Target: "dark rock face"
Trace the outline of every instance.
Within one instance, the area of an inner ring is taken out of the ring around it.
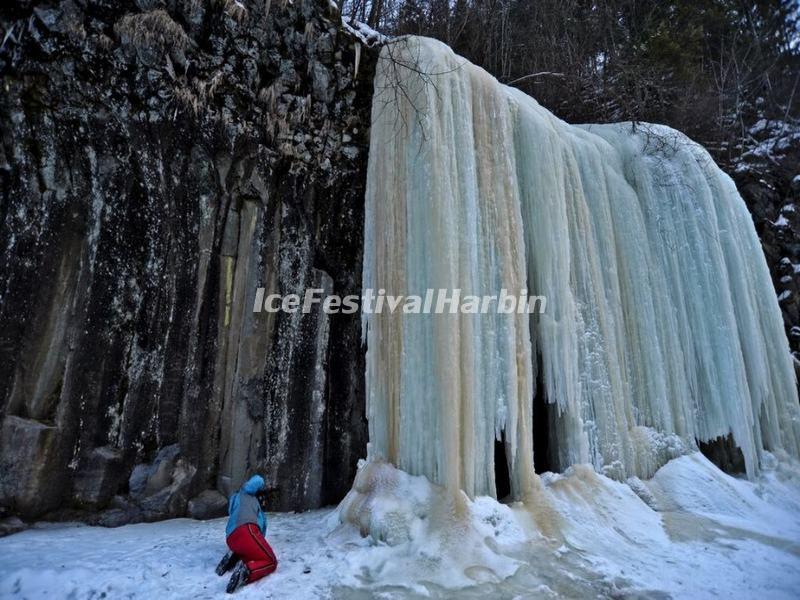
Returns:
[[[18,517],[12,516],[0,520],[0,537],[2,537],[20,532],[26,528],[24,522]]]
[[[699,449],[703,454],[707,458],[719,468],[723,471],[730,474],[745,474],[746,470],[744,458],[742,451],[737,445],[731,433],[726,436],[720,436],[707,442],[696,440]]]
[[[751,212],[773,280],[784,320],[786,332],[795,361],[796,370],[800,376],[800,143],[800,125],[779,121],[763,121],[751,130],[750,140],[742,159],[729,168],[743,198]]]
[[[326,0],[295,0],[294,4],[225,0],[65,0],[58,2],[16,2],[0,9],[0,23],[8,34],[0,52],[0,191],[0,505],[27,518],[70,509],[103,510],[100,521],[108,525],[186,514],[188,500],[209,489],[228,494],[253,472],[262,473],[272,491],[273,510],[304,509],[338,501],[348,490],[366,442],[362,348],[359,315],[253,312],[257,287],[285,295],[316,287],[343,295],[360,293],[363,204],[371,87],[369,59],[361,58],[361,73],[355,79],[353,42],[339,27],[339,16]]]
[[[202,520],[211,519],[225,516],[227,513],[228,499],[216,490],[205,490],[188,502],[188,512],[189,516],[195,519]]]

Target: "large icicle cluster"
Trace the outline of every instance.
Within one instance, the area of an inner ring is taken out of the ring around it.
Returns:
[[[502,288],[518,291],[525,287],[526,271],[521,210],[512,148],[513,124],[505,93],[490,77],[472,78],[453,73],[434,76],[435,82],[391,60],[393,50],[402,53],[395,60],[407,61],[406,51],[413,50],[403,42],[386,46],[376,83],[367,188],[364,272],[363,286],[393,294],[424,296],[427,289],[461,289],[464,294],[490,294]],[[377,454],[410,473],[426,475],[430,480],[466,491],[470,495],[495,495],[494,440],[504,432],[516,490],[525,490],[533,472],[531,427],[532,373],[528,317],[524,314],[410,314],[379,314],[363,328],[368,331],[367,394],[371,457]],[[451,69],[452,54],[442,63],[435,59],[425,67],[431,72]]]
[[[648,476],[680,448],[731,433],[743,453],[748,472],[756,472],[762,448],[799,454],[800,420],[794,372],[775,295],[750,215],[732,183],[702,148],[671,128],[647,125],[572,126],[561,121],[524,94],[503,85],[438,42],[423,38],[402,38],[384,47],[376,74],[366,206],[364,286],[392,294],[423,294],[427,288],[461,289],[463,294],[498,294],[501,288],[547,296],[545,314],[366,314],[368,411],[371,459],[386,459],[408,472],[474,495],[495,495],[494,440],[504,439],[515,497],[523,497],[530,488],[532,473],[532,398],[538,362],[547,402],[558,405],[550,426],[559,466],[586,461],[614,477]]]

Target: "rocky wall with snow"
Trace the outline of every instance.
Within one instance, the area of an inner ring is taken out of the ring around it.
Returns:
[[[0,508],[26,517],[75,515],[71,510],[90,510],[104,525],[185,514],[216,514],[225,507],[220,498],[256,469],[266,477],[274,510],[303,509],[338,501],[350,487],[357,459],[364,455],[363,363],[358,315],[253,313],[256,287],[287,294],[318,286],[344,295],[360,291],[365,165],[372,84],[368,57],[361,55],[358,75],[353,37],[342,28],[337,8],[326,0],[264,3],[241,0],[64,0],[60,2],[14,2],[0,9],[2,27],[0,124]]]
[[[800,369],[800,124],[790,120],[773,120],[761,118],[745,131],[741,142],[737,147],[738,155],[726,165],[750,210],[770,269],[784,320],[785,328],[795,361],[796,370]]]

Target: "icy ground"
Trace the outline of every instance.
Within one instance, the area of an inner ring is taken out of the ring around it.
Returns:
[[[800,468],[778,461],[754,483],[724,475],[698,453],[672,460],[649,481],[614,482],[580,465],[561,475],[545,475],[544,496],[556,515],[558,533],[549,538],[539,533],[529,512],[520,506],[507,507],[485,497],[469,503],[470,528],[483,536],[483,550],[492,555],[482,564],[469,564],[474,549],[466,547],[472,538],[457,530],[439,531],[433,526],[415,530],[411,541],[391,547],[364,539],[350,526],[340,526],[335,510],[270,515],[269,539],[279,556],[278,572],[238,593],[236,598],[465,598],[636,597],[714,598],[796,598],[800,587]],[[224,551],[224,520],[201,522],[182,519],[158,523],[133,525],[112,529],[73,525],[43,525],[0,540],[0,598],[223,598],[226,578],[217,578],[212,571]]]

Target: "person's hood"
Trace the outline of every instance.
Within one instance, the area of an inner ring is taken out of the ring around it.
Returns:
[[[265,482],[263,478],[259,475],[253,475],[250,479],[246,481],[242,487],[242,490],[246,493],[250,495],[255,495],[261,490],[265,487]]]

